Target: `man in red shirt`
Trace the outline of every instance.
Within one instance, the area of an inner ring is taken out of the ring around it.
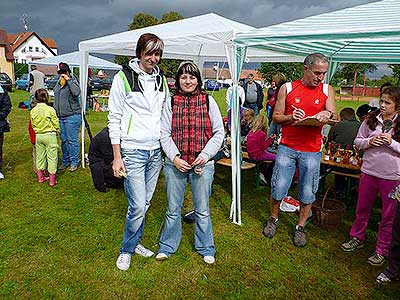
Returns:
[[[315,200],[315,195],[318,189],[319,173],[322,144],[321,128],[323,124],[337,118],[333,87],[323,83],[324,77],[328,70],[328,59],[320,53],[315,53],[307,56],[304,61],[304,75],[302,79],[287,83],[280,88],[272,119],[277,124],[282,125],[282,137],[279,146],[271,182],[271,215],[263,231],[264,236],[271,238],[275,235],[277,227],[280,201],[287,196],[295,171],[297,166],[299,175],[298,196],[300,203],[299,219],[295,229],[293,241],[295,246],[302,247],[306,244],[305,230],[304,226],[311,209],[312,204]],[[300,120],[311,116],[315,117],[320,123],[316,126],[300,125]]]

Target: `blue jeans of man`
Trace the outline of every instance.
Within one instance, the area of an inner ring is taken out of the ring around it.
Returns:
[[[253,110],[255,115],[256,116],[257,116],[259,112],[258,109],[257,103],[245,103],[244,106],[245,107]]]
[[[277,157],[276,158],[271,181],[271,195],[274,200],[281,201],[285,196],[286,198],[288,192],[297,166],[299,175],[298,194],[298,200],[306,205],[311,204],[315,201],[315,195],[318,189],[320,169],[321,152],[303,152],[292,149],[284,145],[280,144],[278,147]]]
[[[145,215],[150,205],[151,200],[156,187],[159,175],[162,165],[161,149],[150,150],[132,149],[121,149],[122,156],[127,176],[124,183],[124,187],[128,200],[128,209],[126,215],[125,227],[123,236],[122,245],[120,249],[120,253],[128,253],[133,254],[135,248],[140,241],[144,231]]]
[[[82,122],[81,114],[76,114],[66,117],[59,117],[60,130],[61,134],[62,161],[63,166],[78,166],[80,161],[80,153],[79,132]]]
[[[214,175],[214,165],[211,161],[203,167],[201,175],[195,174],[193,169],[188,172],[182,173],[173,165],[167,161],[164,166],[164,170],[168,203],[164,226],[159,243],[160,247],[158,252],[169,255],[176,252],[181,241],[182,231],[181,210],[185,192],[187,180],[190,181],[195,214],[194,245],[195,250],[202,256],[215,256],[215,250],[209,205],[209,197],[211,192]]]

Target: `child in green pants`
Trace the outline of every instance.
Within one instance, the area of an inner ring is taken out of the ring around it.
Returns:
[[[58,158],[58,150],[57,135],[60,131],[59,122],[54,108],[47,105],[49,96],[45,89],[38,89],[35,93],[35,97],[37,104],[30,112],[31,121],[33,129],[36,134],[36,162],[38,182],[41,183],[51,179],[49,184],[52,188],[57,184],[56,177]],[[46,162],[48,167],[49,177],[45,177],[43,172],[46,167]]]

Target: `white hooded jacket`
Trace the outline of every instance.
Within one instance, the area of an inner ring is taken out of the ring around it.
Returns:
[[[133,149],[152,150],[160,148],[161,114],[164,101],[170,99],[170,95],[168,88],[164,87],[161,92],[159,86],[163,84],[162,77],[157,66],[153,69],[153,73],[149,74],[140,69],[138,63],[138,59],[134,59],[129,62],[129,65],[138,76],[139,87],[141,92],[127,92],[122,78],[117,73],[114,77],[112,86],[110,91],[108,123],[110,139],[112,144],[120,144],[122,149]],[[157,82],[157,77],[161,77]]]

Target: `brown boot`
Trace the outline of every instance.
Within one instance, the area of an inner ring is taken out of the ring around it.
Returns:
[[[39,184],[40,183],[42,183],[49,180],[49,177],[45,177],[44,174],[43,170],[37,170],[37,175]]]
[[[50,181],[49,183],[50,187],[54,187],[57,183],[56,178],[56,174],[51,174],[50,172],[49,177],[50,175]]]

